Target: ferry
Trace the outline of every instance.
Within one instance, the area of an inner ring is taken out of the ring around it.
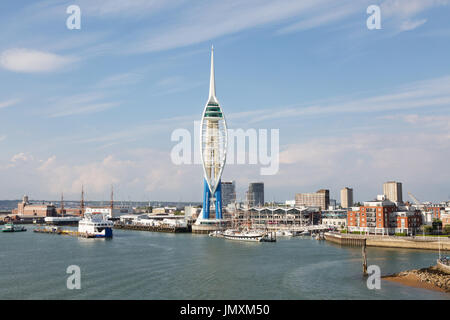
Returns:
[[[98,212],[99,213],[94,212],[90,213],[85,213],[83,219],[79,221],[78,228],[78,232],[81,236],[83,234],[90,238],[112,238],[113,234],[112,232],[113,222],[106,219],[102,213]]]
[[[7,223],[2,230],[2,232],[20,232],[27,231],[25,227],[21,226],[17,226],[12,223]]]

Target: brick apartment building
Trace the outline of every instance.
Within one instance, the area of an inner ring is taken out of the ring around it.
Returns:
[[[347,223],[349,231],[361,231],[373,234],[387,234],[402,233],[415,234],[422,224],[422,214],[417,210],[404,206],[400,207],[394,202],[385,199],[385,197],[378,197],[378,200],[364,202],[364,206],[350,208],[347,215]]]

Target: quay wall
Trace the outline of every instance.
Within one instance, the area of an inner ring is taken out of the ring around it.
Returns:
[[[144,231],[158,232],[179,233],[187,233],[191,232],[191,228],[190,226],[186,227],[178,227],[165,225],[161,226],[151,226],[137,225],[115,224],[114,227],[116,229],[123,229],[127,230]]]
[[[397,248],[417,249],[434,250],[439,250],[439,245],[442,250],[450,250],[450,240],[445,238],[440,241],[434,239],[425,239],[406,237],[377,236],[365,235],[353,235],[330,233],[325,233],[325,240],[339,244],[344,245],[362,246],[365,240],[367,246]]]

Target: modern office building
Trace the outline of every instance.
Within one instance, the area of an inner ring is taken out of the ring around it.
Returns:
[[[341,207],[344,208],[349,208],[353,206],[353,189],[351,188],[346,187],[342,189],[341,190]]]
[[[246,194],[247,202],[249,207],[253,207],[264,206],[264,183],[260,182],[256,182],[258,183],[250,183],[249,186],[248,190]]]
[[[229,205],[230,204],[234,204],[236,200],[236,194],[235,181],[222,181],[221,183],[222,197],[222,206],[225,207]]]
[[[321,211],[322,210],[327,210],[329,206],[330,203],[329,190],[325,189],[320,189],[322,190],[319,190],[315,193],[299,193],[295,195],[295,205],[298,207],[304,206],[307,207],[319,207]]]
[[[201,217],[204,221],[214,217],[210,217],[211,204],[214,204],[215,212],[215,219],[222,220],[222,203],[221,180],[222,173],[225,165],[227,146],[227,128],[225,118],[221,107],[216,95],[214,67],[214,51],[212,47],[211,54],[210,85],[209,92],[209,96],[203,112],[200,127],[200,149],[204,175],[203,207]]]
[[[383,184],[383,193],[386,197],[390,201],[402,203],[403,202],[402,195],[402,182],[389,181]]]

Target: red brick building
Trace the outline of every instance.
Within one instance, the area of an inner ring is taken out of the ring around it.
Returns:
[[[24,218],[41,218],[48,217],[56,215],[56,207],[52,204],[33,204],[29,203],[27,196],[24,196],[22,202],[18,204],[18,208],[13,210],[12,213]]]
[[[441,206],[430,206],[432,207],[427,207],[424,209],[428,212],[431,212],[432,218],[433,219],[441,219],[441,212],[443,212],[445,211],[445,207]]]
[[[402,232],[410,234],[415,233],[422,224],[422,216],[420,211],[412,210],[408,207],[399,208],[396,203],[382,198],[378,200],[364,202],[364,205],[358,208],[353,207],[348,211],[347,218],[347,222],[349,231],[360,231],[372,234],[392,234]]]

